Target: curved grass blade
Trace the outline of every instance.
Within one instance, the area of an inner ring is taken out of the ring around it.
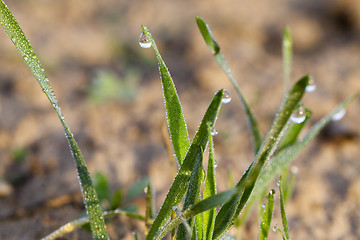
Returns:
[[[252,195],[256,196],[265,190],[263,189],[266,188],[284,168],[288,166],[289,164],[314,138],[332,119],[332,117],[340,111],[344,109],[358,96],[356,94],[351,96],[346,99],[335,108],[331,112],[316,123],[304,137],[300,140],[278,152],[266,166],[260,176],[256,184],[256,185]]]
[[[288,88],[290,81],[291,70],[292,58],[292,41],[290,31],[291,30],[287,27],[285,27],[283,34],[282,51],[283,57],[283,61],[284,81],[284,86],[285,94],[288,90]]]
[[[290,240],[288,239],[287,239],[283,231],[277,226],[276,225],[273,229],[276,231],[277,230],[282,236],[283,240]]]
[[[205,199],[209,197],[214,196],[216,193],[215,169],[214,150],[212,137],[210,131],[210,126],[209,128],[209,150],[208,165],[205,183],[203,197]],[[214,227],[215,219],[215,215],[216,213],[215,208],[210,210],[203,213],[203,238],[201,239],[207,240],[211,240],[212,238]]]
[[[98,198],[81,152],[72,134],[64,119],[64,117],[61,111],[54,93],[44,72],[44,70],[40,63],[23,31],[14,17],[3,1],[1,0],[0,3],[0,22],[5,31],[23,58],[25,62],[30,69],[40,85],[43,91],[51,103],[59,118],[64,129],[66,137],[69,143],[71,152],[73,156],[79,178],[87,213],[89,217],[92,233],[94,239],[108,239],[108,237],[102,212]]]
[[[196,21],[199,29],[206,43],[210,50],[213,54],[215,59],[227,76],[231,82],[245,110],[247,116],[247,120],[253,141],[254,151],[256,155],[261,145],[262,141],[261,133],[260,133],[256,119],[250,108],[244,98],[240,91],[239,87],[235,79],[232,74],[230,69],[223,55],[220,50],[219,46],[212,35],[211,31],[209,27],[201,17],[196,17]]]
[[[41,239],[42,240],[54,240],[71,232],[75,230],[80,228],[86,224],[90,222],[88,217],[84,217],[70,222],[64,225],[47,236]],[[142,221],[148,221],[150,225],[152,223],[151,219],[147,220],[142,216],[131,212],[127,212],[119,209],[115,209],[117,210],[103,212],[103,216],[106,218],[118,215],[125,216]]]
[[[218,239],[226,233],[226,232],[234,222],[248,200],[263,167],[273,154],[277,147],[283,135],[286,130],[285,126],[304,93],[309,81],[309,76],[305,76],[297,82],[292,89],[283,102],[281,107],[263,143],[254,160],[246,172],[239,181],[237,185],[242,185],[242,191],[235,197],[221,208],[215,220],[214,239]]]
[[[287,220],[285,212],[285,206],[283,194],[283,185],[282,178],[281,176],[279,182],[280,200],[280,209],[282,221],[284,231],[285,239],[290,239],[289,234],[289,232]]]
[[[189,137],[184,116],[182,109],[174,83],[168,70],[157,48],[156,44],[151,35],[148,29],[144,26],[142,27],[143,32],[151,42],[152,46],[155,51],[159,67],[164,97],[167,115],[167,119],[171,138],[175,154],[177,158],[179,165],[181,165],[183,161],[188,150],[190,144]]]
[[[259,240],[265,240],[267,239],[270,228],[273,212],[274,201],[274,197],[275,191],[273,190],[272,189],[268,195],[267,196],[267,200],[268,198],[262,217],[260,227]]]
[[[205,114],[189,149],[182,165],[175,179],[157,216],[153,224],[150,229],[149,233],[146,239],[149,240],[153,240],[157,233],[162,227],[170,216],[172,207],[178,205],[183,197],[186,191],[189,184],[191,173],[195,165],[196,161],[196,157],[199,151],[206,148],[208,140],[208,123],[210,126],[214,126],[216,118],[218,114],[221,104],[221,100],[223,96],[223,90],[221,90],[216,93]]]

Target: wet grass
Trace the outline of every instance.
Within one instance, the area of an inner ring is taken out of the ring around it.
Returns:
[[[123,215],[145,222],[145,235],[147,240],[160,239],[171,233],[173,239],[232,239],[227,234],[230,227],[242,224],[252,206],[266,198],[267,202],[263,211],[260,226],[259,239],[266,239],[270,230],[274,203],[274,190],[268,191],[268,187],[280,174],[285,173],[279,184],[280,204],[283,227],[275,227],[282,235],[283,239],[289,239],[289,229],[285,214],[285,203],[293,186],[282,184],[292,177],[287,175],[289,163],[309,144],[325,125],[345,109],[355,96],[348,97],[332,111],[318,122],[301,139],[299,136],[312,113],[302,105],[301,100],[313,83],[311,77],[306,75],[300,79],[288,90],[291,68],[291,39],[289,29],[285,29],[283,41],[284,69],[284,85],[285,93],[272,125],[263,139],[259,130],[256,118],[241,93],[239,85],[232,74],[219,45],[212,34],[208,25],[200,17],[196,18],[197,25],[212,55],[233,85],[246,114],[255,157],[241,178],[229,190],[218,193],[216,185],[216,162],[214,158],[215,147],[213,141],[214,132],[217,117],[220,113],[221,105],[230,102],[229,91],[222,89],[216,92],[204,114],[194,138],[190,140],[185,118],[175,85],[148,28],[142,26],[140,45],[145,48],[153,48],[159,67],[167,118],[167,124],[171,140],[172,147],[178,163],[178,170],[166,197],[155,218],[153,190],[149,182],[142,182],[141,191],[146,185],[147,199],[147,207],[144,216],[121,208],[121,190],[110,194],[106,176],[97,175],[94,184],[87,169],[85,161],[77,144],[65,120],[43,68],[19,25],[2,0],[0,6],[0,23],[34,75],[57,114],[62,125],[72,153],[79,178],[79,182],[86,208],[87,216],[66,224],[42,239],[55,239],[88,223],[94,239],[108,239],[104,218],[115,215]],[[204,151],[209,151],[206,170],[204,170]],[[110,211],[103,211],[105,205]]]

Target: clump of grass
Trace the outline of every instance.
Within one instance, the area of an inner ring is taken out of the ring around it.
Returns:
[[[118,192],[110,194],[106,177],[98,174],[95,179],[96,185],[94,186],[79,148],[66,123],[48,80],[40,63],[19,25],[2,0],[0,6],[0,22],[8,35],[33,73],[57,114],[63,127],[73,155],[87,212],[87,216],[66,224],[43,239],[54,239],[86,224],[90,224],[92,234],[94,239],[108,239],[104,218],[115,215],[123,215],[143,221],[145,225],[145,235],[147,240],[160,239],[171,233],[173,239],[226,239],[229,228],[235,224],[239,225],[244,221],[238,217],[242,211],[242,218],[246,217],[248,210],[257,201],[262,200],[269,185],[289,164],[335,115],[345,109],[348,104],[354,99],[355,95],[348,98],[341,103],[331,112],[312,127],[302,139],[299,135],[310,116],[310,110],[302,110],[302,121],[294,120],[294,113],[302,109],[301,100],[311,80],[307,75],[298,80],[288,92],[287,87],[290,79],[291,47],[291,41],[288,29],[284,35],[284,79],[286,91],[278,112],[275,117],[272,125],[263,139],[255,117],[240,91],[239,87],[229,68],[218,44],[215,40],[207,24],[200,17],[196,18],[199,29],[213,56],[233,85],[246,113],[253,142],[255,157],[243,175],[232,188],[224,192],[217,193],[214,154],[214,146],[211,133],[222,104],[229,101],[226,90],[222,89],[215,93],[205,113],[194,138],[190,141],[185,119],[175,86],[169,71],[164,62],[148,29],[142,25],[141,46],[154,49],[159,66],[169,131],[174,152],[179,165],[179,168],[167,195],[155,219],[153,205],[153,190],[149,182],[144,183],[141,187],[147,186],[147,203],[145,216],[118,208],[122,194]],[[267,194],[267,201],[260,226],[259,239],[266,239],[270,228],[274,202],[274,190]],[[284,185],[280,182],[280,201],[283,230],[277,227],[284,239],[289,239],[289,231],[285,214]],[[207,170],[203,170],[203,153],[207,148],[209,152]],[[100,201],[106,201],[110,211],[103,211],[100,205]],[[139,239],[135,233],[134,239]],[[214,210],[219,207],[219,211]]]

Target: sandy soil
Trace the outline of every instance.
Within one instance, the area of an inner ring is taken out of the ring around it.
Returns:
[[[108,176],[113,189],[122,188],[126,191],[133,183],[148,176],[157,191],[157,206],[161,203],[171,182],[170,166],[161,133],[161,124],[165,117],[159,76],[153,50],[139,48],[138,41],[142,23],[150,29],[171,72],[179,93],[191,136],[193,136],[204,112],[215,91],[221,88],[228,88],[234,97],[230,104],[224,105],[217,123],[218,134],[215,139],[219,190],[226,190],[226,172],[230,166],[234,179],[238,179],[251,161],[253,156],[243,110],[228,80],[212,58],[196,27],[195,16],[201,16],[209,23],[246,98],[257,116],[261,130],[265,134],[277,110],[284,91],[282,81],[281,36],[284,25],[290,26],[294,42],[292,82],[309,72],[316,80],[317,90],[305,96],[304,103],[313,113],[310,125],[318,120],[346,97],[360,90],[360,3],[356,0],[292,0],[254,1],[250,0],[196,1],[93,1],[67,0],[61,1],[31,0],[6,2],[24,30],[43,65],[57,96],[66,119],[73,132],[86,159],[91,173],[102,172]],[[39,239],[67,222],[77,218],[84,212],[74,165],[60,123],[45,96],[4,32],[0,32],[0,239]],[[345,118],[328,126],[316,140],[293,163],[299,170],[294,194],[287,207],[291,235],[293,239],[359,239],[360,211],[360,129],[359,98],[349,108]],[[96,82],[104,73],[121,83],[127,90],[93,101]],[[122,217],[113,219],[108,228],[112,239],[131,239],[139,224]],[[241,229],[242,239],[257,239],[258,222],[252,220]],[[91,239],[90,235],[82,229],[61,239]],[[281,239],[280,233],[271,232],[268,239]],[[273,224],[281,224],[277,218]],[[143,195],[138,201],[141,206]]]

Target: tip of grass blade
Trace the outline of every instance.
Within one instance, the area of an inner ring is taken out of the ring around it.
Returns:
[[[197,16],[196,19],[197,24],[200,31],[208,47],[209,48],[213,55],[215,55],[220,52],[220,47],[213,37],[213,36],[210,29],[203,19],[201,17]]]

